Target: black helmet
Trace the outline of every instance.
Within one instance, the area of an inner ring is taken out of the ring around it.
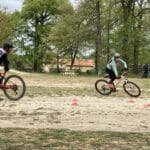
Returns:
[[[4,49],[9,48],[13,48],[13,45],[10,43],[4,43],[3,47]]]

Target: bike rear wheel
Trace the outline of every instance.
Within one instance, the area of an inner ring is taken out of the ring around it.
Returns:
[[[134,97],[139,97],[141,95],[141,91],[138,85],[133,82],[129,81],[128,82],[123,84],[123,88],[124,90],[129,96]]]
[[[95,87],[96,91],[102,95],[107,95],[111,94],[112,91],[110,87],[109,88],[109,84],[108,81],[104,80],[97,80],[95,83]]]
[[[11,75],[7,77],[4,82],[4,86],[7,87],[12,87],[10,88],[5,88],[3,89],[4,93],[8,99],[13,100],[18,100],[24,96],[26,90],[26,86],[24,81],[20,76],[16,75]]]

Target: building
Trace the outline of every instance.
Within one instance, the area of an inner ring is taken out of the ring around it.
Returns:
[[[90,59],[76,59],[75,61],[72,69],[75,70],[80,70],[82,72],[86,72],[94,69],[95,67],[95,65],[94,60]],[[69,70],[71,66],[71,62],[70,61],[66,63],[66,70]]]
[[[77,71],[84,72],[90,71],[94,69],[95,68],[95,64],[93,59],[76,59],[75,61],[72,69]],[[60,70],[65,71],[70,70],[71,65],[71,61],[69,59],[65,59],[60,61],[61,63],[59,65]],[[45,64],[47,65],[43,64],[43,72],[52,72],[52,70],[56,70],[57,66],[56,64]]]

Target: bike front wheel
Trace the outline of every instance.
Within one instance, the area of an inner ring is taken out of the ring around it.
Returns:
[[[96,91],[102,95],[107,95],[111,94],[112,91],[110,87],[109,88],[109,84],[108,81],[104,80],[97,80],[95,83],[95,87]]]
[[[129,96],[134,97],[139,97],[141,94],[141,90],[138,85],[133,82],[129,81],[128,82],[123,84],[123,88],[124,90]]]
[[[13,100],[18,100],[24,96],[26,90],[26,86],[24,81],[20,76],[16,75],[11,75],[7,77],[4,82],[4,86],[5,88],[3,89],[4,93],[8,99]]]

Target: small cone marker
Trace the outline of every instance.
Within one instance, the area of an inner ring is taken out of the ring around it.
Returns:
[[[127,103],[135,103],[135,100],[131,99],[127,101],[129,102]]]
[[[145,104],[144,107],[149,108],[150,108],[150,104]]]
[[[73,99],[72,102],[72,104],[70,105],[74,106],[78,106],[78,100],[77,99]]]

